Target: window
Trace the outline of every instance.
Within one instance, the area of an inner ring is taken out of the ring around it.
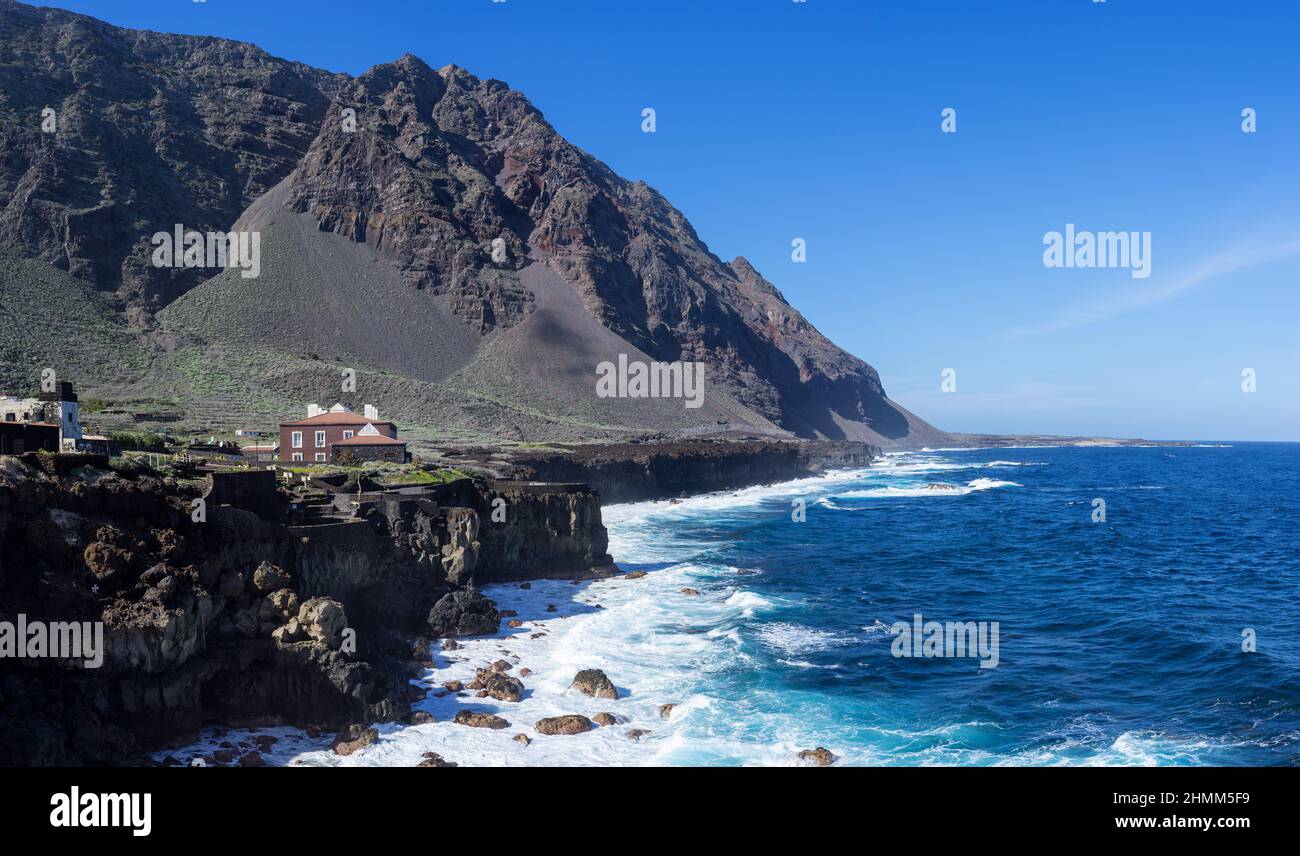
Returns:
[[[326,432],[322,430],[315,432],[315,448],[324,448],[326,444],[325,438],[326,436]]]
[[[315,453],[315,462],[323,462],[327,459],[325,453]]]
[[[303,444],[303,433],[300,431],[295,431],[291,433],[291,444],[292,448],[301,448]],[[295,459],[301,459],[300,457]]]
[[[355,433],[353,430],[343,430],[343,439],[349,439],[353,437]]]
[[[304,461],[303,453],[299,452],[294,452],[296,453],[292,453],[292,461]]]

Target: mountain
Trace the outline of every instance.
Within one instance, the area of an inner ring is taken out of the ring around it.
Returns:
[[[133,336],[132,358],[104,362],[89,345],[76,354],[78,325],[61,324],[17,344],[6,384],[30,383],[37,368],[62,359],[59,370],[112,402],[177,409],[193,425],[218,430],[242,421],[296,416],[305,402],[330,399],[374,403],[421,439],[549,441],[730,433],[866,440],[889,446],[941,443],[946,436],[887,398],[875,369],[828,341],[742,257],[726,263],[711,252],[681,213],[646,183],[626,180],[564,139],[520,92],[452,65],[435,70],[410,54],[353,78],[278,59],[253,46],[219,39],[123,30],[83,16],[0,0],[0,196],[0,253],[11,281],[0,293],[0,305],[30,330],[61,309],[64,290],[101,309],[95,342]],[[150,264],[150,236],[180,223],[188,229],[255,231],[260,237],[260,275],[249,280],[238,269],[164,268]],[[674,398],[601,398],[596,395],[596,367],[621,355],[632,361],[693,361],[705,366],[705,403],[695,409]],[[56,133],[40,129],[45,107],[55,110]],[[340,377],[355,372],[356,392],[343,390]]]

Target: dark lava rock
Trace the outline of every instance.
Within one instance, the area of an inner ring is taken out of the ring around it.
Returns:
[[[822,747],[817,747],[816,749],[799,751],[798,757],[805,765],[822,767],[826,767],[836,763],[837,757],[828,750]]]
[[[500,625],[500,613],[490,601],[476,590],[471,588],[449,593],[441,598],[430,611],[427,621],[431,633],[441,636],[469,636],[495,633]]]
[[[536,722],[535,727],[539,733],[546,735],[572,735],[590,731],[595,727],[592,721],[585,716],[576,714],[571,714],[545,718]]]
[[[331,747],[338,755],[347,756],[366,746],[373,744],[378,738],[378,731],[370,727],[355,724],[345,727],[336,737]]]
[[[253,586],[258,593],[265,595],[290,586],[291,582],[290,576],[282,569],[268,562],[262,562],[253,573],[252,580]]]
[[[598,669],[584,669],[576,674],[570,686],[589,696],[598,698],[617,699],[618,695],[616,687],[603,671]]]
[[[494,673],[483,682],[483,691],[486,696],[502,701],[513,702],[519,702],[525,689],[523,683],[519,679],[499,673]]]
[[[453,721],[458,724],[474,727],[501,729],[509,727],[508,721],[496,715],[466,710],[461,710],[456,715]]]

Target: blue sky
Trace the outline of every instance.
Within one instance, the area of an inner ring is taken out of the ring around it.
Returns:
[[[1300,50],[1300,3],[1183,0],[1043,0],[1020,2],[793,0],[431,0],[375,3],[220,0],[67,0],[51,4],[126,26],[251,40],[277,55],[352,74],[411,51],[436,67],[452,62],[523,91],[561,133],[629,178],[647,180],[687,215],[710,248],[725,260],[743,254],[831,339],[876,366],[891,396],[943,428],[960,431],[1070,433],[1172,439],[1300,440]],[[1081,230],[1151,232],[1151,276],[1134,280],[1126,270],[1045,268],[1042,236],[1069,223]],[[641,133],[641,109],[656,109],[657,133]],[[940,132],[941,110],[957,110],[957,132]],[[1257,133],[1240,130],[1245,106],[1257,111]],[[794,237],[807,240],[807,262],[790,260]],[[956,371],[956,393],[940,392],[941,372]],[[1256,393],[1241,392],[1245,368],[1256,370]]]

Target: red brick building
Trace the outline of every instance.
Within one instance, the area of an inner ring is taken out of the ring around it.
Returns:
[[[279,459],[280,463],[335,463],[339,454],[346,452],[357,460],[385,460],[404,463],[406,456],[406,444],[397,438],[396,426],[391,422],[378,419],[377,411],[368,406],[364,415],[359,415],[338,403],[333,408],[322,413],[313,405],[306,419],[280,424]]]

